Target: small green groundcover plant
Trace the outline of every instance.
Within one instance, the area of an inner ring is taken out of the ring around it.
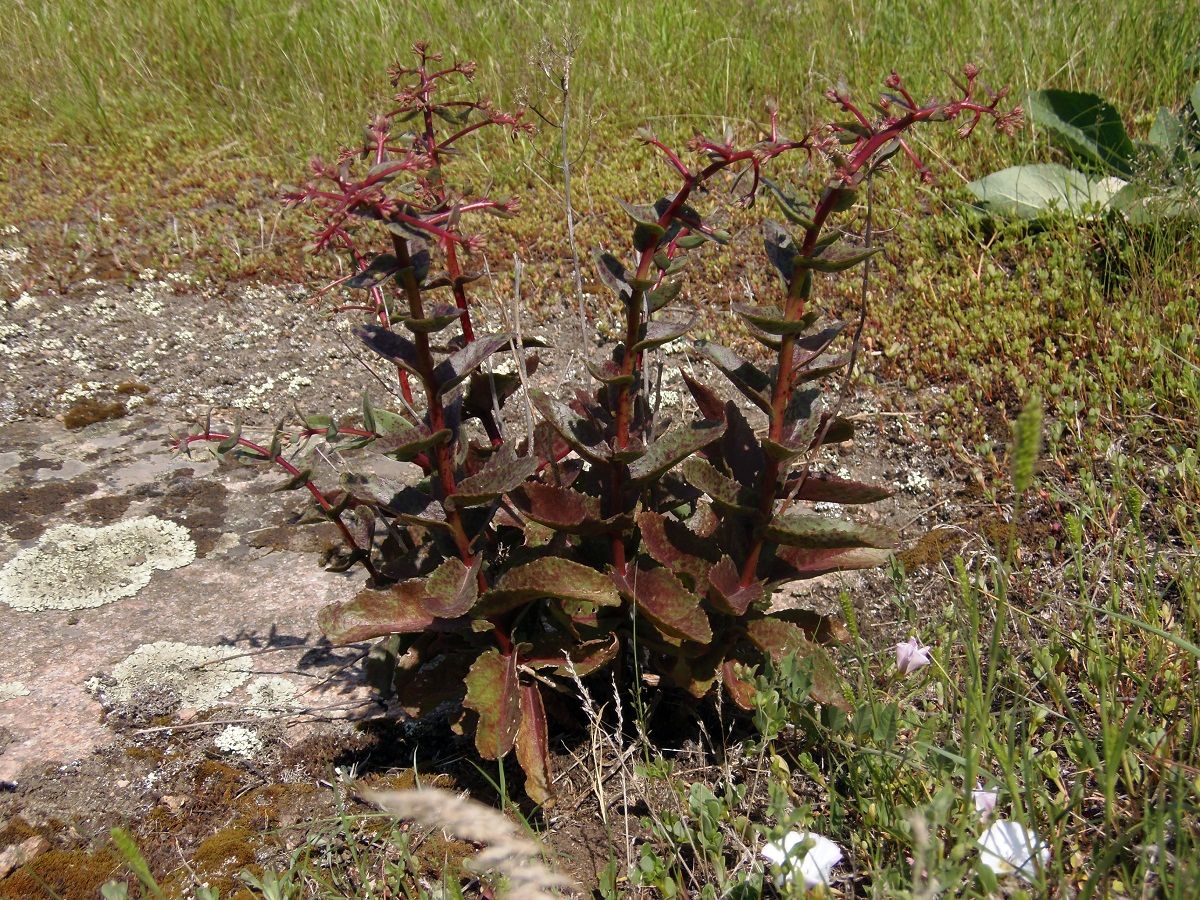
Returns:
[[[359,297],[340,306],[363,317],[356,333],[365,347],[395,368],[397,409],[381,409],[364,398],[359,424],[310,415],[298,431],[277,430],[268,446],[207,424],[181,443],[214,442],[222,453],[279,464],[339,528],[348,548],[345,565],[362,564],[371,581],[354,599],[325,609],[319,625],[334,644],[378,641],[370,660],[403,711],[418,717],[451,700],[462,709],[454,730],[473,734],[480,755],[495,760],[515,751],[535,803],[553,799],[545,693],[607,667],[658,678],[702,699],[721,686],[738,707],[751,709],[755,667],[768,657],[796,654],[810,667],[818,703],[842,704],[836,667],[822,645],[838,632],[838,625],[801,610],[767,614],[771,592],[791,581],[884,563],[897,540],[893,532],[815,511],[814,504],[863,504],[888,495],[878,487],[812,469],[808,461],[817,447],[851,438],[852,425],[821,397],[820,380],[847,367],[851,354],[830,349],[844,336],[844,323],[825,321],[809,300],[820,279],[864,263],[876,250],[833,223],[855,207],[862,185],[899,153],[921,167],[904,136],[922,123],[958,120],[963,138],[985,119],[1011,132],[1021,113],[999,109],[1004,93],[983,89],[974,66],[966,68],[954,99],[917,102],[894,72],[874,109],[859,108],[843,87],[827,92],[842,119],[793,138],[783,136],[773,110],[764,137],[747,146],[696,136],[683,156],[647,132],[640,139],[662,155],[677,179],[675,191],[644,206],[622,204],[631,221],[628,247],[595,255],[599,277],[624,307],[623,336],[588,366],[594,384],[549,393],[525,387],[539,359],[517,334],[474,331],[468,260],[480,241],[467,227],[477,214],[513,215],[511,200],[459,195],[445,178],[459,141],[482,128],[526,131],[523,119],[448,90],[474,72],[470,63],[446,64],[418,43],[415,63],[390,70],[396,90],[391,108],[371,121],[363,145],[312,163],[312,181],[286,194],[286,203],[316,214],[313,252],[344,253],[353,272],[325,288]],[[655,406],[646,375],[647,352],[687,334],[691,320],[671,312],[682,298],[689,255],[727,238],[693,203],[723,182],[749,207],[765,185],[787,222],[763,222],[764,263],[778,271],[778,300],[734,309],[773,361],[765,368],[711,342],[696,348],[767,421],[756,431],[739,404],[709,384],[684,376],[701,418],[675,422]],[[363,447],[420,466],[425,480],[402,488],[367,474],[347,474],[337,490],[323,491],[297,462],[300,445],[316,436],[343,453]],[[786,155],[818,189],[811,205],[764,169]],[[538,416],[516,435],[504,429],[503,406],[523,391]],[[501,374],[488,364],[499,353],[516,360],[515,373]]]

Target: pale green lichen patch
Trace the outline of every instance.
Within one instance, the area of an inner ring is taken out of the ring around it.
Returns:
[[[0,683],[0,703],[6,702],[10,700],[29,695],[31,691],[21,682],[17,681]]]
[[[255,679],[248,685],[247,692],[249,696],[248,710],[256,716],[267,717],[286,713],[298,708],[298,688],[292,681],[281,676],[262,676]]]
[[[205,647],[166,641],[161,641],[141,646],[112,670],[113,683],[105,687],[107,700],[117,703],[128,703],[148,691],[167,691],[177,695],[183,705],[201,710],[213,707],[247,680],[251,669],[250,660],[231,647]]]
[[[97,607],[135,594],[149,583],[153,569],[166,570],[184,566],[195,560],[196,548],[186,529],[177,523],[151,516],[121,521],[101,528],[73,525],[62,525],[46,531],[35,546],[20,552],[0,570],[0,601],[22,611],[73,610]]]
[[[246,727],[238,725],[229,725],[214,738],[214,745],[220,750],[226,753],[244,758],[251,759],[261,754],[263,750],[263,742],[255,731]]]

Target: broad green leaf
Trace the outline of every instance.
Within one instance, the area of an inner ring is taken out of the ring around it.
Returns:
[[[791,512],[774,518],[765,526],[764,533],[770,539],[784,545],[805,548],[842,548],[865,547],[887,549],[896,546],[896,535],[891,530],[807,513]]]
[[[1069,153],[1090,166],[1128,179],[1133,173],[1133,163],[1136,151],[1117,110],[1101,97],[1090,93],[1051,89],[1032,92],[1028,97],[1027,108],[1030,119],[1049,132],[1052,140]]]
[[[692,454],[721,437],[725,430],[724,421],[701,420],[675,428],[648,445],[643,454],[629,466],[630,477],[637,482],[656,478]]]
[[[466,692],[463,705],[477,713],[479,718],[475,739],[477,750],[483,758],[493,760],[500,759],[512,749],[520,725],[521,717],[516,655],[501,655],[497,649],[489,649],[479,656],[465,678]]]
[[[1169,108],[1159,108],[1148,136],[1149,142],[1162,153],[1169,158],[1183,141],[1186,131],[1184,123]]]
[[[1092,179],[1082,173],[1057,164],[1035,164],[1007,168],[970,183],[966,187],[979,201],[978,205],[986,212],[1028,220],[1055,213],[1077,216],[1106,206],[1124,184],[1119,178]]]

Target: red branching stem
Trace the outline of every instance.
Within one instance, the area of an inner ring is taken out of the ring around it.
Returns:
[[[331,516],[345,540],[360,557],[362,563],[373,579],[378,574],[369,556],[369,548],[364,549],[360,546],[327,497],[311,479],[306,479],[304,485],[322,509]],[[269,449],[239,436],[236,445],[241,446],[279,466],[294,478],[302,476],[302,471],[280,454],[272,454]],[[177,442],[177,448],[186,448],[194,443],[205,442],[220,442],[230,439],[230,434],[207,430],[199,434],[189,435]]]

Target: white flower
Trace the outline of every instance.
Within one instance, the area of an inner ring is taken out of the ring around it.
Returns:
[[[779,841],[769,842],[763,846],[760,854],[780,869],[775,878],[776,886],[782,888],[798,875],[803,881],[806,888],[829,884],[830,872],[843,859],[843,851],[838,845],[822,835],[805,831],[790,831]]]
[[[998,797],[998,790],[987,791],[982,782],[977,782],[977,787],[972,792],[975,807],[981,818],[985,823],[994,812]]]
[[[1016,873],[1032,881],[1037,871],[1049,862],[1050,850],[1036,833],[1015,822],[1004,820],[998,820],[987,828],[979,840],[981,862],[998,875]]]
[[[905,642],[895,645],[896,659],[897,668],[901,675],[909,675],[930,664],[931,660],[929,651],[931,647],[922,645],[915,635]]]

